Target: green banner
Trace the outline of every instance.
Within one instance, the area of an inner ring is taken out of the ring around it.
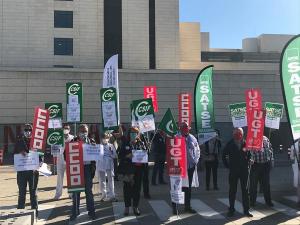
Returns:
[[[175,120],[170,109],[169,107],[163,118],[162,119],[161,123],[159,124],[158,129],[159,129],[165,132],[168,136],[172,137],[173,136],[178,132],[178,128]]]
[[[77,82],[75,83],[67,83],[66,86],[67,107],[67,121],[76,123],[77,122],[82,122],[83,120],[83,114],[82,109],[83,101],[82,103],[83,97],[82,83]]]
[[[63,117],[62,103],[45,103],[45,109],[48,109],[49,111],[49,119],[54,119],[58,118],[62,119]]]
[[[244,102],[240,103],[237,103],[231,104],[227,107],[229,107],[230,115],[232,119],[233,125],[233,127],[237,128],[239,127],[243,127],[247,126],[246,106],[246,103]]]
[[[142,99],[133,101],[131,105],[132,117],[132,125],[137,124],[138,124],[141,133],[145,133],[146,132],[155,130],[154,111],[153,103],[151,98],[146,98],[148,99]]]
[[[215,132],[214,127],[215,123],[214,112],[213,99],[212,84],[213,66],[208,66],[201,71],[198,76],[195,87],[194,92],[194,103],[196,132],[197,131],[199,144],[203,143],[207,141],[215,136]]]
[[[297,35],[288,42],[284,48],[281,57],[280,69],[281,73],[281,80],[282,90],[285,102],[285,107],[293,138],[294,142],[295,141],[300,138],[300,35]]]
[[[100,90],[102,119],[103,125],[103,129],[106,130],[114,130],[118,129],[119,124],[118,115],[117,92],[116,88],[110,87],[112,88],[103,88]]]
[[[47,143],[47,147],[51,147],[51,145],[59,145],[64,146],[64,138],[63,129],[48,129]]]

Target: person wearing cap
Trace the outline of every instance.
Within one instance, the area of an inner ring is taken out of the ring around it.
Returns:
[[[57,157],[57,181],[56,192],[54,198],[54,200],[59,200],[62,194],[63,186],[64,175],[66,168],[66,163],[64,157],[64,149],[63,147]],[[65,145],[73,140],[74,136],[70,134],[70,125],[68,124],[64,124],[63,127],[64,135],[64,139]]]
[[[118,169],[121,181],[123,179],[123,189],[124,201],[125,205],[124,216],[129,216],[129,207],[133,206],[133,212],[137,217],[141,214],[138,207],[140,199],[141,186],[143,173],[143,164],[139,163],[132,163],[132,150],[142,150],[147,151],[147,148],[145,144],[141,139],[138,127],[131,127],[128,133],[128,141],[123,143],[119,153],[120,159],[119,167]]]
[[[299,208],[300,206],[300,140],[298,140],[294,142],[288,151],[289,156],[292,161],[292,167],[294,175],[294,180],[293,184],[294,186],[297,190],[297,204]]]
[[[17,174],[17,181],[19,192],[17,209],[24,209],[25,207],[26,194],[27,184],[29,185],[29,189],[31,208],[32,209],[38,210],[37,191],[38,182],[39,178],[39,174],[38,171],[32,170],[28,170],[26,171],[18,171]],[[21,154],[24,156],[29,153],[30,149],[30,142],[32,135],[32,125],[30,124],[25,124],[24,127],[22,135],[17,138],[17,141],[15,145],[14,154]]]
[[[94,198],[92,190],[93,182],[93,177],[95,172],[93,168],[92,161],[84,161],[84,175],[85,187],[86,203],[88,214],[89,217],[93,220],[96,218],[95,215]],[[94,140],[89,138],[88,135],[88,126],[85,124],[81,124],[78,129],[78,136],[72,141],[81,141],[86,144],[95,144]],[[76,219],[80,212],[79,210],[80,200],[80,192],[74,192],[72,195],[72,199],[73,203],[72,208],[72,214],[70,218],[70,222]]]
[[[237,189],[238,180],[240,180],[241,187],[242,193],[242,201],[243,205],[244,215],[248,217],[254,217],[249,211],[249,199],[247,189],[248,172],[248,168],[250,161],[250,152],[245,150],[245,141],[243,137],[243,128],[235,128],[233,131],[233,137],[226,145],[223,151],[222,158],[225,167],[229,169],[229,210],[227,214],[228,217],[233,217],[235,210],[235,201]]]
[[[184,201],[185,207],[184,211],[188,213],[195,214],[196,212],[191,206],[191,194],[192,186],[194,187],[198,187],[199,185],[197,171],[197,165],[199,161],[200,155],[200,148],[197,140],[190,132],[191,127],[185,122],[184,122],[179,125],[180,133],[183,137],[185,137],[186,142],[187,160],[187,179],[183,179],[182,184],[182,190],[184,193]],[[173,214],[177,214],[177,211],[175,203],[172,203],[173,209]]]
[[[101,198],[100,196],[101,201],[118,201],[115,197],[114,184],[114,159],[118,157],[117,156],[116,150],[113,144],[109,143],[109,140],[110,136],[108,133],[104,133],[101,137],[101,145],[103,148],[103,155],[102,155],[100,160],[97,161],[97,169],[99,181],[100,190]],[[108,181],[106,186],[106,174],[107,176],[107,181]]]

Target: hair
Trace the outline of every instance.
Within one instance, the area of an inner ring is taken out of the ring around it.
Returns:
[[[70,124],[66,123],[64,123],[63,126],[63,128],[67,126],[70,127],[71,127]]]
[[[88,131],[89,128],[87,124],[80,124],[78,128],[78,130],[83,129],[81,128],[86,128]]]

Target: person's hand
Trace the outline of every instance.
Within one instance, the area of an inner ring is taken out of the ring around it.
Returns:
[[[27,153],[26,151],[22,151],[21,153],[24,157],[28,154]]]

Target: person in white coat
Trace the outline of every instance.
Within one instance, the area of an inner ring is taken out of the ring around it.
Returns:
[[[97,167],[99,183],[100,189],[101,201],[117,201],[116,196],[115,198],[114,183],[114,161],[117,157],[116,149],[115,148],[113,144],[109,143],[109,139],[110,137],[107,133],[103,134],[101,140],[101,144],[103,148],[103,152],[102,153],[101,158],[97,163]],[[107,181],[108,181],[106,186],[106,174],[107,176]]]
[[[294,177],[294,185],[297,189],[298,206],[300,207],[300,174],[299,172],[300,168],[300,164],[299,159],[300,161],[299,146],[299,141],[297,141],[291,146],[290,153],[290,158],[293,162],[292,169],[293,167]]]
[[[60,198],[62,195],[63,185],[64,175],[66,168],[66,163],[64,159],[64,148],[61,148],[60,154],[57,157],[57,181],[56,192],[54,198],[56,200],[60,199]],[[64,137],[65,147],[67,143],[73,140],[74,136],[70,134],[70,125],[68,124],[64,124],[63,127]]]

